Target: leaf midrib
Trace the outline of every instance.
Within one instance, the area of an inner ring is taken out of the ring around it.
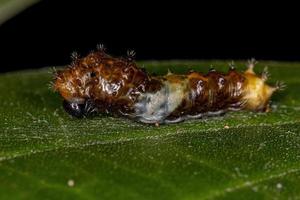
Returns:
[[[209,195],[203,197],[203,199],[214,199],[221,196],[225,196],[231,193],[247,188],[252,187],[261,183],[270,181],[274,179],[283,177],[292,174],[300,172],[300,165],[294,165],[285,169],[280,171],[275,171],[262,178],[257,178],[257,176],[251,179],[244,180],[243,182],[237,181],[234,183],[226,186],[220,190],[217,189],[209,191]],[[48,153],[53,151],[57,151],[65,149],[73,149],[82,148],[100,145],[110,144],[115,143],[113,144],[143,140],[157,140],[165,137],[179,135],[184,133],[187,131],[182,131],[171,134],[167,134],[169,135],[164,134],[153,136],[146,136],[139,138],[131,138],[115,141],[111,141],[88,143],[80,145],[70,146],[55,148],[45,149],[40,151],[30,152],[26,154],[21,154],[16,156],[10,157],[12,158],[1,159],[0,162],[4,162],[16,159],[19,159],[23,157],[29,157],[38,154]],[[300,124],[299,122],[295,121],[296,122],[278,123],[275,126],[279,127],[285,125],[291,125]],[[224,129],[217,129],[206,131],[193,131],[193,133],[208,133],[217,132]],[[261,125],[247,126],[243,126],[243,128],[252,127],[261,127],[259,128],[274,126],[274,123],[269,125]],[[206,165],[205,162],[196,162],[201,165],[205,165],[205,167],[210,167],[210,165]],[[238,127],[230,127],[229,129],[233,130],[242,127],[240,126]],[[191,130],[187,132],[192,133]],[[217,169],[211,168],[215,171]],[[170,187],[172,185],[166,184]],[[124,170],[122,166],[120,167]]]
[[[136,138],[133,138],[119,139],[116,141],[112,140],[104,141],[98,141],[90,143],[86,143],[78,145],[76,145],[62,146],[53,148],[38,150],[34,150],[34,153],[32,150],[27,153],[16,154],[11,156],[4,156],[0,157],[0,163],[3,162],[12,160],[18,158],[25,157],[29,157],[36,154],[41,154],[49,152],[58,151],[64,149],[73,149],[90,147],[94,146],[112,144],[116,144],[135,141],[151,140],[155,140],[160,139],[166,137],[174,136],[186,133],[203,133],[207,134],[209,133],[218,132],[222,130],[224,130],[224,128],[213,128],[215,129],[201,130],[196,130],[187,130],[189,131],[184,130],[180,130],[173,133],[156,135],[152,136],[144,136]],[[262,124],[256,125],[238,125],[234,127],[230,127],[225,130],[232,130],[242,128],[261,128],[272,127],[277,126],[278,127],[286,125],[295,125],[300,124],[300,122],[298,121],[294,121],[292,122],[283,122],[268,124],[260,125]]]

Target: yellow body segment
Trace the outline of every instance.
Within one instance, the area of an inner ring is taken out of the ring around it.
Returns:
[[[272,95],[278,88],[276,87],[269,86],[269,85],[265,83],[266,79],[266,77],[264,74],[260,77],[255,74],[253,70],[253,64],[248,65],[248,70],[245,71],[244,75],[246,79],[244,89],[244,94],[243,99],[245,102],[245,109],[249,110],[258,111],[264,111],[268,112],[270,110],[269,107],[269,101]]]

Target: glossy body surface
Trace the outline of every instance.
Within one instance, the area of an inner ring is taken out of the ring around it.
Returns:
[[[200,118],[204,116],[218,115],[230,110],[237,110],[244,109],[256,111],[269,111],[269,100],[273,92],[281,88],[280,84],[274,87],[272,87],[266,84],[267,76],[266,70],[261,76],[257,76],[253,71],[254,61],[249,62],[247,71],[243,73],[237,72],[232,66],[229,70],[227,74],[220,73],[213,70],[206,74],[202,74],[198,72],[191,72],[185,75],[178,75],[170,73],[164,76],[152,76],[136,65],[130,55],[128,58],[114,58],[106,54],[102,48],[82,58],[77,58],[75,55],[74,61],[69,67],[55,74],[54,89],[60,93],[64,100],[64,108],[71,115],[77,117],[88,116],[92,114],[103,113],[107,113],[119,116],[125,116],[143,123],[173,123],[192,118]]]

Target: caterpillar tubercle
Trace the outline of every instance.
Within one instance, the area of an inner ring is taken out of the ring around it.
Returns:
[[[198,72],[192,71],[184,75],[174,74],[170,72],[163,76],[151,76],[147,72],[136,65],[133,59],[135,53],[129,52],[128,58],[115,58],[105,53],[102,45],[98,50],[89,54],[83,58],[79,58],[75,54],[73,63],[65,69],[56,72],[54,79],[54,90],[59,92],[63,99],[63,108],[71,115],[77,117],[82,117],[92,115],[99,113],[109,113],[114,115],[127,117],[143,123],[151,123],[155,124],[168,123],[174,123],[189,119],[194,119],[224,113],[230,110],[243,110],[260,111],[265,112],[269,111],[269,100],[274,92],[283,88],[284,84],[278,84],[275,86],[269,86],[266,82],[268,74],[266,69],[259,77],[253,70],[255,64],[255,60],[249,61],[247,70],[243,73],[237,72],[232,65],[227,74],[221,73],[212,69],[206,74],[202,74]]]

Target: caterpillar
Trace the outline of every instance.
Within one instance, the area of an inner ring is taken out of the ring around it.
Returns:
[[[101,113],[107,113],[116,116],[123,116],[139,122],[153,124],[174,123],[189,119],[195,119],[207,116],[214,116],[219,115],[228,111],[243,110],[266,112],[270,110],[269,102],[273,93],[284,88],[284,84],[278,82],[274,87],[266,84],[269,74],[266,68],[261,75],[256,75],[253,69],[256,63],[254,59],[248,61],[246,72],[238,72],[232,64],[227,73],[222,73],[212,69],[206,74],[194,71],[184,74],[174,74],[170,72],[163,76],[151,76],[142,68],[138,67],[134,60],[135,54],[133,51],[128,52],[127,57],[115,58],[107,54],[102,44],[93,52],[89,53],[86,57],[80,58],[77,54],[73,54],[73,61],[67,68],[57,71],[54,76],[53,87],[55,91],[59,92],[63,99],[63,107],[68,114],[77,118],[90,116]]]

